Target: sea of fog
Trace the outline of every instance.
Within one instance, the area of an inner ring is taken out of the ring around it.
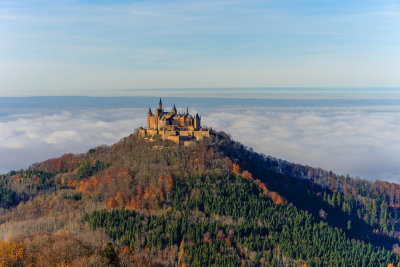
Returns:
[[[219,95],[187,95],[183,98],[179,93],[163,98],[164,107],[168,111],[174,103],[182,113],[189,106],[189,113],[199,113],[202,117],[202,124],[231,134],[233,138],[252,148],[256,151],[293,162],[319,167],[339,173],[370,179],[383,179],[400,183],[400,100],[395,93],[389,91],[386,98],[375,96],[383,94],[372,90],[357,97],[357,91],[340,99],[335,99],[335,92],[324,92],[320,95],[311,92],[309,98],[304,92],[296,99],[291,99],[281,94],[279,98],[264,94],[260,96],[258,91],[243,98],[239,89],[237,94],[232,91],[219,91]],[[150,105],[154,109],[158,103],[158,97],[130,96],[128,97],[46,97],[0,98],[0,173],[26,168],[33,163],[71,152],[80,153],[98,145],[115,143],[121,138],[130,134],[136,128],[145,124],[147,110]],[[153,95],[166,95],[155,91]],[[294,95],[288,88],[288,95]]]

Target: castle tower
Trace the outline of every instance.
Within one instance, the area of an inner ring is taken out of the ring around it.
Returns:
[[[162,109],[162,101],[160,97],[159,104],[159,109],[163,110]]]
[[[200,122],[201,118],[197,113],[194,119],[194,127],[195,129],[199,129],[200,127]]]
[[[151,128],[150,121],[150,120],[153,115],[150,107],[149,107],[147,115],[147,129],[150,129]]]
[[[186,110],[186,115],[189,115],[188,108],[188,106]]]
[[[162,102],[161,98],[160,97],[158,109],[156,109],[155,114],[157,117],[163,113]]]
[[[174,104],[172,109],[171,112],[173,114],[177,114],[177,110],[175,106],[175,104]]]

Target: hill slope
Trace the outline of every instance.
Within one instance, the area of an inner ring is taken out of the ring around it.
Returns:
[[[214,132],[212,136],[191,147],[183,147],[161,140],[150,141],[137,138],[136,132],[110,147],[101,146],[79,155],[68,154],[33,165],[28,169],[0,176],[0,232],[2,241],[0,245],[0,260],[2,264],[49,266],[61,265],[78,266],[185,265],[276,265],[295,266],[299,265],[386,266],[399,263],[397,207],[400,203],[400,185],[377,181],[372,182],[335,175],[331,172],[291,163],[259,154],[234,141],[224,132]]]

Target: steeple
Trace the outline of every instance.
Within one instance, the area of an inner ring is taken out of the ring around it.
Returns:
[[[171,109],[171,113],[176,114],[177,112],[175,105],[174,103],[172,110]]]
[[[162,101],[160,97],[159,104],[159,109],[162,109]]]
[[[188,115],[189,114],[188,110],[188,106],[186,110],[186,115]]]
[[[150,107],[149,106],[148,113],[150,115],[152,115],[152,112]]]

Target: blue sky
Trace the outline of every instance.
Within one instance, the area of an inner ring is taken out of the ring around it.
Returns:
[[[44,1],[26,0],[16,1],[0,0],[0,96],[59,95],[119,95],[130,94],[126,89],[167,88],[280,87],[400,87],[400,1],[309,1],[294,0],[290,1],[85,1]]]

